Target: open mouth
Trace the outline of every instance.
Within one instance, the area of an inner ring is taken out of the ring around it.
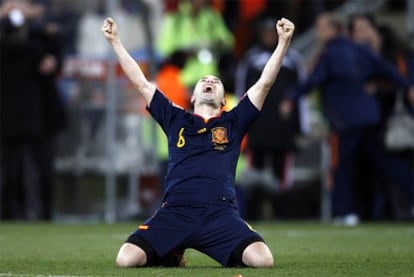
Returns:
[[[213,87],[211,86],[207,86],[205,87],[203,92],[206,93],[212,93],[213,91]]]

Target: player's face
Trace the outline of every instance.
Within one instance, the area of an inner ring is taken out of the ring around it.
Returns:
[[[193,95],[192,99],[192,103],[195,104],[196,102],[201,103],[210,104],[214,104],[220,107],[224,104],[224,87],[220,79],[215,76],[209,75],[200,79],[196,85]]]

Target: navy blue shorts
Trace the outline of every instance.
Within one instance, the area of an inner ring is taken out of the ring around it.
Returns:
[[[241,259],[243,251],[248,245],[256,241],[263,241],[259,234],[255,231],[241,218],[235,205],[230,203],[221,203],[216,205],[212,204],[206,205],[190,203],[165,203],[155,212],[153,216],[149,219],[130,235],[126,242],[134,243],[145,251],[149,260],[155,254],[161,258],[178,250],[183,250],[188,248],[192,248],[204,253],[217,261],[224,266],[243,266]]]

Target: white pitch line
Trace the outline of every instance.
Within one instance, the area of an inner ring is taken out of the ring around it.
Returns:
[[[10,272],[4,273],[6,272],[1,273],[0,271],[0,277],[94,277],[90,275],[86,276],[70,275],[58,275],[46,274],[48,275],[40,274],[15,274]]]

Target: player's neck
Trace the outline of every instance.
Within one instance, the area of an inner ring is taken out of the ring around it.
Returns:
[[[212,105],[206,104],[199,104],[194,107],[194,113],[198,115],[204,117],[202,118],[208,119],[212,117],[216,117],[220,115],[222,110],[221,107],[216,107]]]

